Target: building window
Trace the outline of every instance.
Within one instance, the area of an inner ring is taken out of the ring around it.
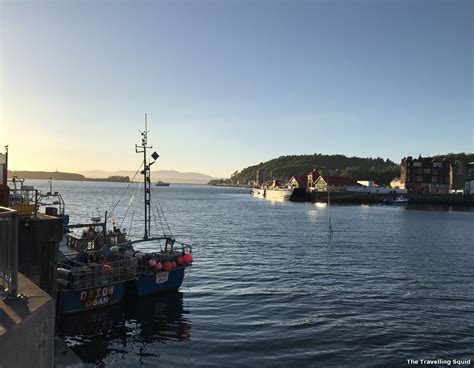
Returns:
[[[441,168],[442,167],[442,163],[439,163],[435,162],[434,164],[433,162],[433,167],[440,167]]]
[[[416,181],[418,182],[422,182],[422,176],[420,175],[416,177]]]
[[[422,165],[422,163],[420,162],[413,162],[413,167],[421,167]]]
[[[437,169],[433,169],[432,172],[433,175],[437,175],[438,174],[438,170]]]
[[[425,169],[422,171],[426,174],[430,174],[431,173],[431,169]]]
[[[435,183],[439,182],[438,181],[438,177],[437,176],[433,176],[432,178],[432,182]]]
[[[416,172],[416,174],[422,174],[423,173],[423,169],[417,169]]]

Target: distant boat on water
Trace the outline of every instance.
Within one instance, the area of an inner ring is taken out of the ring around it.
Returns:
[[[267,187],[266,186],[258,187],[254,187],[250,192],[253,196],[258,197],[262,197],[270,200],[274,200],[283,201],[290,200],[293,190],[289,188],[281,187],[278,181],[274,180],[271,186]]]
[[[398,197],[394,199],[384,199],[383,203],[386,205],[403,205],[408,203],[409,201],[409,199],[405,197],[401,196]]]
[[[156,186],[170,186],[170,183],[166,183],[162,181],[158,181],[155,185]]]

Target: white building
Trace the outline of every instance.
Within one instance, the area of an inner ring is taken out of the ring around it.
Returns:
[[[375,187],[376,185],[374,181],[366,181],[360,180],[356,182],[366,187]]]

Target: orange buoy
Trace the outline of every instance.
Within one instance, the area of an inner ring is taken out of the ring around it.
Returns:
[[[165,271],[170,271],[172,267],[171,263],[167,261],[168,262],[164,262],[162,266],[162,270]]]
[[[178,265],[182,265],[184,262],[184,261],[183,257],[178,257],[176,260],[176,264]]]
[[[173,269],[177,267],[177,265],[175,261],[172,261],[171,264],[171,268]]]
[[[184,255],[183,258],[184,262],[187,263],[192,263],[192,254],[190,253],[188,253]]]

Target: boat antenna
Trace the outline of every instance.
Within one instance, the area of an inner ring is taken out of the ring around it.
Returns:
[[[150,207],[150,167],[147,163],[147,148],[151,149],[153,146],[147,146],[147,133],[148,135],[147,126],[147,114],[145,114],[145,129],[143,132],[139,131],[142,137],[141,145],[135,145],[136,153],[143,153],[143,169],[142,173],[144,178],[144,206],[145,224],[144,235],[143,239],[147,240],[150,233],[150,224],[151,220]]]
[[[327,183],[326,181],[327,188],[327,192],[328,210],[328,219],[329,223],[328,232],[329,238],[332,238],[333,232],[331,218],[330,199],[330,192],[329,179],[329,170],[327,170]]]
[[[143,169],[142,173],[144,177],[144,211],[145,218],[144,219],[145,227],[143,240],[148,240],[151,233],[151,192],[150,188],[151,184],[151,174],[150,167],[155,163],[159,156],[156,152],[153,152],[151,156],[154,161],[147,163],[147,149],[152,149],[153,146],[147,146],[147,136],[148,132],[147,127],[147,114],[145,114],[145,130],[139,133],[142,135],[142,140],[141,145],[135,145],[136,153],[143,153]]]

